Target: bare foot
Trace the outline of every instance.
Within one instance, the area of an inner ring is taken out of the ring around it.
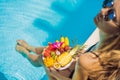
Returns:
[[[29,53],[29,51],[25,48],[20,45],[16,45],[16,51],[17,51],[22,54],[24,55],[28,55]]]
[[[17,40],[17,44],[29,50],[29,46],[27,42],[23,40]]]

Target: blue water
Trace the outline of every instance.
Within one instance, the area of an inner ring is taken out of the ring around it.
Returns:
[[[73,46],[72,42],[73,40],[77,43],[79,44],[83,44],[87,39],[95,28],[96,28],[93,22],[93,17],[97,14],[101,7],[102,0],[0,0],[0,80],[47,80],[47,77],[43,67],[35,67],[31,65],[27,59],[22,56],[15,50],[16,40],[20,39],[24,39],[25,40],[30,44],[36,46],[40,46],[47,45],[47,41],[53,42],[57,39],[59,39],[61,35],[66,36],[68,36],[70,39],[71,46]]]

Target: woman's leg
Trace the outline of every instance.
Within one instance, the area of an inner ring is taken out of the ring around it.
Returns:
[[[39,55],[39,53],[40,55],[45,47],[34,47],[29,45],[26,41],[22,40],[17,40],[17,44],[27,49],[28,51],[33,52]]]
[[[26,57],[31,63],[32,64],[37,67],[38,65],[38,67],[42,65],[43,63],[42,62],[41,55],[33,54],[30,53],[27,49],[20,45],[16,45],[16,50],[23,55],[27,56]]]
[[[29,45],[26,41],[22,40],[17,40],[17,44],[25,48],[29,51],[36,52],[35,49],[35,47]]]
[[[37,67],[43,66],[45,69],[46,73],[48,76],[49,80],[72,80],[70,79],[60,75],[59,72],[50,72],[52,71],[45,67],[45,65],[43,63],[42,57],[41,53],[40,55],[35,54],[31,54],[26,48],[22,46],[17,44],[16,46],[16,50],[22,54],[27,56],[27,58],[31,63],[33,65]],[[59,79],[60,78],[62,79]]]

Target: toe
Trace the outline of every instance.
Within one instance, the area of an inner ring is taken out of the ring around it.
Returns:
[[[16,45],[16,50],[19,52],[24,52],[26,49],[20,45]]]
[[[27,48],[25,48],[20,45],[16,45],[16,51],[23,55],[23,56],[27,56],[29,52],[29,51],[25,49]]]
[[[21,45],[23,41],[24,40],[17,40],[17,44]]]
[[[18,44],[22,46],[26,47],[27,43],[26,41],[22,40],[17,40],[17,44]]]
[[[19,51],[20,51],[21,47],[20,45],[16,45],[16,50]]]

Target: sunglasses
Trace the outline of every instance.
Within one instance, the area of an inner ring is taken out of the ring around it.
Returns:
[[[113,6],[113,0],[105,0],[103,3],[102,7],[105,8],[109,7],[107,8],[109,8]]]
[[[111,10],[108,10],[107,14],[103,16],[103,19],[106,21],[112,20],[115,21],[116,19],[116,17],[114,9],[109,9]],[[113,0],[105,0],[103,3],[102,7],[105,8],[111,8],[113,5]]]

